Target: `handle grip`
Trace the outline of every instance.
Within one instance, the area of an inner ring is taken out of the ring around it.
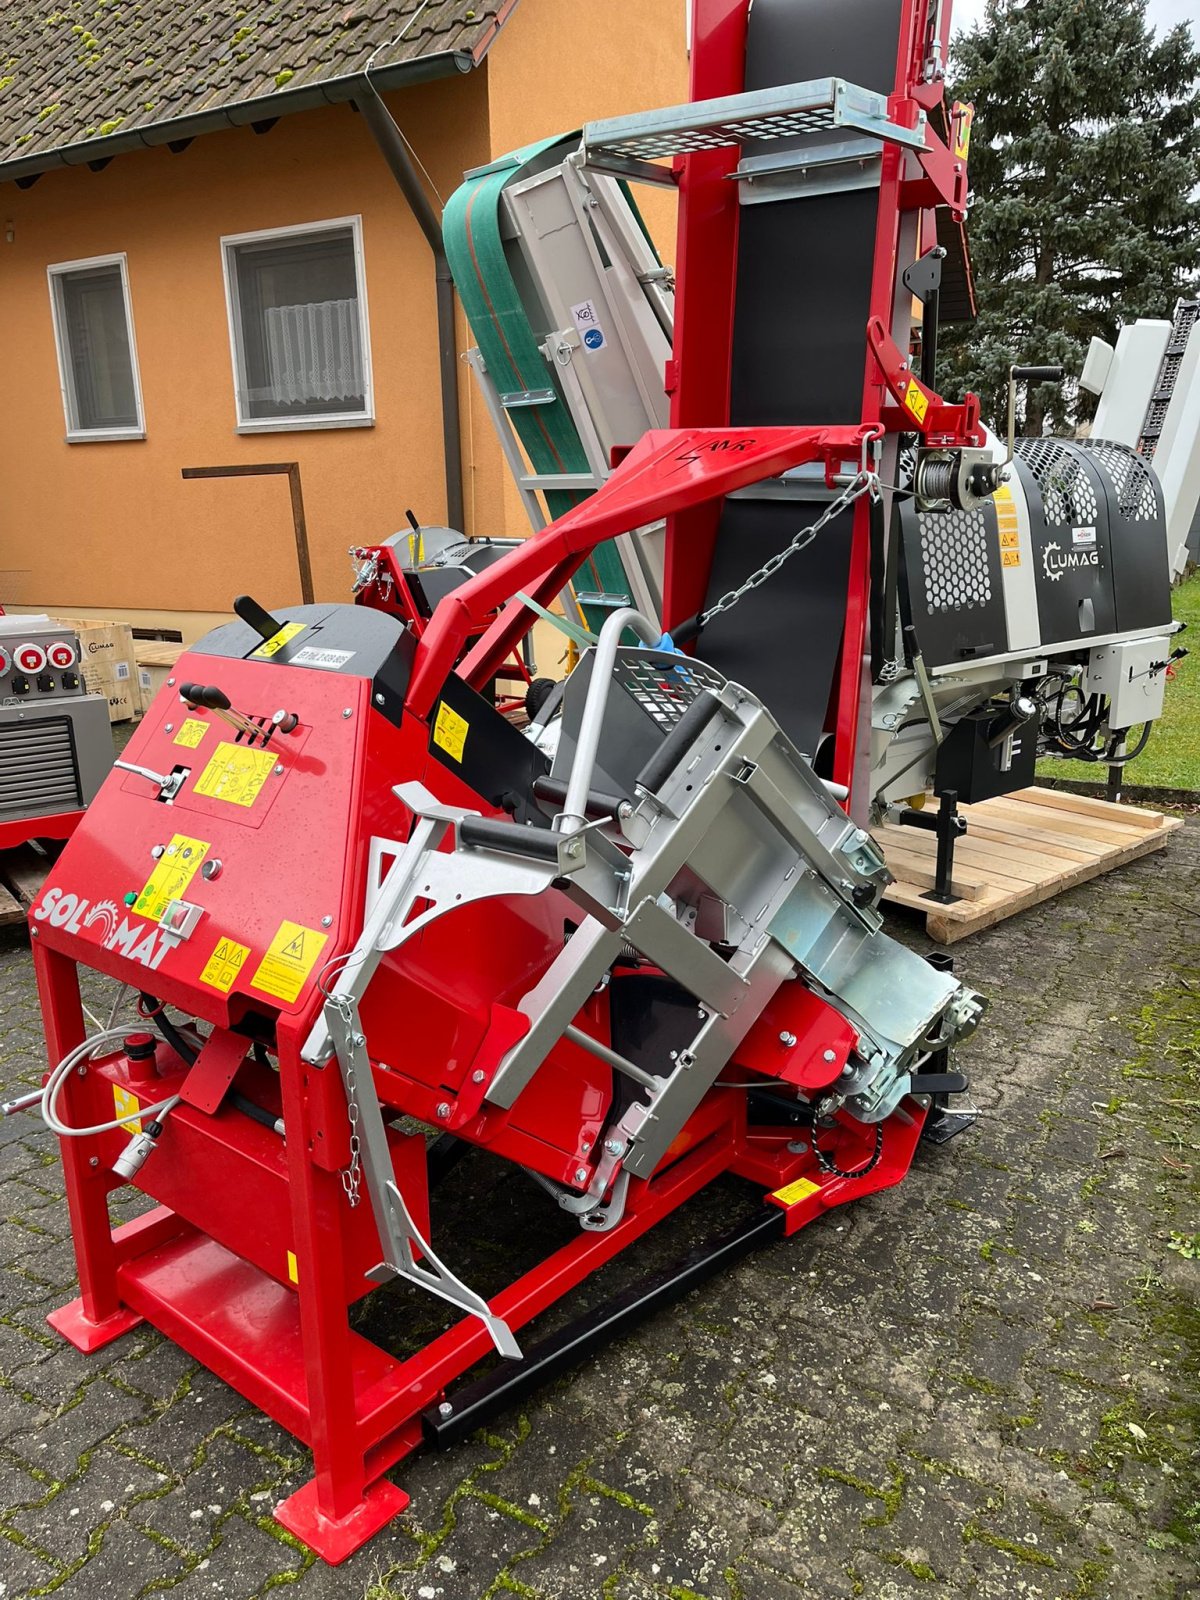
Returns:
[[[231,709],[231,703],[227,696],[217,687],[185,682],[179,689],[180,697],[191,704],[209,709],[226,710]]]
[[[1026,381],[1038,383],[1049,382],[1061,382],[1065,374],[1063,365],[1015,365],[1010,368],[1010,377],[1016,381]]]
[[[280,631],[282,624],[254,599],[247,595],[240,595],[233,600],[233,611],[265,640],[271,639]]]
[[[667,630],[676,646],[688,643],[700,635],[702,625],[700,613],[697,613]]]

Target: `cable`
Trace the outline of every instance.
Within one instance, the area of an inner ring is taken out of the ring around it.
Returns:
[[[85,1137],[121,1129],[130,1119],[130,1114],[88,1127],[73,1127],[62,1121],[57,1112],[57,1101],[63,1085],[73,1070],[104,1046],[123,1042],[128,1032],[128,1027],[106,1030],[88,1037],[67,1054],[50,1073],[42,1090],[41,1115],[47,1127],[61,1137]],[[162,1120],[179,1101],[179,1096],[175,1095],[151,1105],[139,1107],[136,1116],[149,1121]]]

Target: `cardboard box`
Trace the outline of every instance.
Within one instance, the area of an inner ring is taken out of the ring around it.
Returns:
[[[173,674],[179,658],[185,648],[184,644],[149,640],[134,642],[136,664],[137,690],[140,701],[140,713],[144,714],[152,701]]]
[[[139,708],[132,633],[127,625],[86,618],[58,618],[59,622],[76,630],[80,644],[80,671],[87,691],[103,696],[108,703],[110,723],[128,720],[138,714]]]

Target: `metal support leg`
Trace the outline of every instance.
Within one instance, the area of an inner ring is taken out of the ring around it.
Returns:
[[[941,904],[955,903],[960,897],[954,894],[952,886],[955,842],[967,830],[967,823],[957,811],[957,791],[947,790],[939,794],[939,807],[935,827],[937,850],[934,888],[921,896]]]
[[[1110,803],[1119,803],[1122,799],[1124,766],[1121,761],[1109,766],[1107,771],[1106,798]],[[1123,735],[1119,740],[1113,753],[1118,757],[1124,757],[1127,748],[1125,739]]]
[[[144,1320],[121,1303],[117,1278],[118,1254],[111,1230],[106,1197],[116,1184],[106,1165],[92,1165],[100,1141],[89,1138],[66,1138],[59,1141],[80,1289],[80,1297],[49,1313],[46,1320],[58,1333],[86,1355],[100,1349]],[[60,1060],[86,1036],[76,965],[63,954],[48,950],[36,937],[31,943],[51,1065]],[[106,1107],[99,1101],[93,1078],[86,1070],[82,1076],[74,1072],[64,1087],[62,1111],[69,1123],[84,1127],[113,1114],[110,1095]]]
[[[352,1338],[346,1307],[343,1231],[338,1213],[345,1202],[339,1175],[318,1168],[311,1159],[308,1098],[303,1089],[304,1066],[300,1058],[300,1039],[281,1026],[279,1038],[279,1067],[285,1119],[289,1132],[286,1148],[297,1268],[297,1288],[315,1477],[275,1508],[276,1520],[332,1564],[344,1560],[408,1505],[408,1496],[385,1478],[369,1485],[355,1392]]]

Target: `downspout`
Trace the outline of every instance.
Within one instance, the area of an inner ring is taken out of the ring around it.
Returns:
[[[453,278],[443,244],[440,223],[423,188],[401,132],[367,76],[362,77],[360,89],[356,87],[354,99],[428,243],[434,257],[447,521],[449,527],[464,533],[464,503],[460,445],[458,375]]]

